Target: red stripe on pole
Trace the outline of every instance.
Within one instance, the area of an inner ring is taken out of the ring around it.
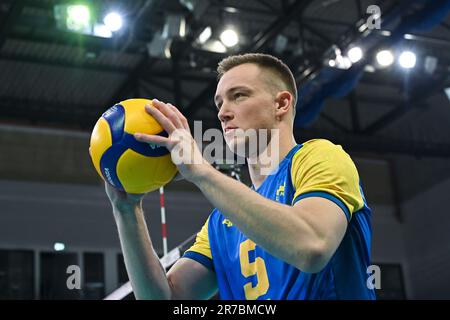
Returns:
[[[162,224],[162,237],[165,238],[166,238],[166,224]]]
[[[160,206],[163,207],[164,207],[164,194],[162,193],[160,193]]]

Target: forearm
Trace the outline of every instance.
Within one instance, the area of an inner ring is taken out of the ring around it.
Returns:
[[[316,232],[309,222],[294,212],[291,206],[279,203],[266,198],[239,182],[222,174],[213,168],[209,168],[195,183],[212,204],[216,207],[253,241],[270,253],[279,258],[302,269],[307,266],[311,258],[311,253],[315,248],[317,236]]]
[[[127,270],[136,299],[169,299],[171,296],[171,292],[164,268],[162,266],[157,255],[154,250],[145,221],[144,215],[141,207],[137,205],[134,210],[130,209],[129,212],[115,212],[116,221],[118,229],[120,241]]]

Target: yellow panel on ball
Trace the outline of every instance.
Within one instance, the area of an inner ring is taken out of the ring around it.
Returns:
[[[95,125],[91,135],[90,144],[90,153],[92,161],[97,172],[101,176],[102,176],[100,168],[100,162],[101,158],[104,153],[112,144],[112,139],[109,126],[107,122],[104,118],[100,118]]]
[[[156,134],[160,133],[163,129],[158,122],[145,111],[145,105],[152,105],[152,101],[147,99],[128,99],[119,103],[125,108],[125,120],[126,118],[124,129],[125,132],[132,134],[139,132],[139,133]]]
[[[171,160],[170,154],[157,157],[149,157],[141,155],[130,149],[124,152],[117,162],[117,174],[122,184],[125,191],[129,193],[145,193],[155,190],[171,181],[177,173],[177,169]]]

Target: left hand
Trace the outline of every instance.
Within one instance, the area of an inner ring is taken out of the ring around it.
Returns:
[[[191,133],[187,120],[176,107],[169,103],[164,103],[154,99],[152,102],[153,106],[145,105],[146,112],[150,114],[163,128],[168,133],[168,137],[164,137],[156,135],[150,135],[137,132],[134,136],[138,141],[155,144],[166,147],[170,151],[172,160],[178,168],[180,174],[187,180],[193,182],[198,178],[205,174],[209,167],[212,168],[203,157]]]

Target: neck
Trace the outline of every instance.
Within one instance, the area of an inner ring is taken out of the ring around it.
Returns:
[[[279,164],[286,156],[293,147],[297,144],[292,134],[292,130],[287,134],[283,134],[283,132],[276,136],[272,136],[270,142],[265,150],[256,156],[247,158],[248,167],[250,178],[255,189],[256,189],[262,184],[265,179]]]

